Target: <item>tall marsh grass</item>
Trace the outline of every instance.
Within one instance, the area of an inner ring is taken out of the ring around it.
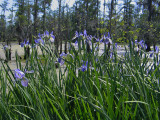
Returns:
[[[117,46],[113,43],[109,51],[105,52],[100,56],[98,54],[99,49],[99,44],[107,44],[99,41],[95,43],[92,38],[88,43],[87,37],[82,36],[77,38],[78,42],[78,49],[75,49],[74,45],[70,42],[70,47],[68,55],[62,56],[54,56],[54,47],[53,43],[43,44],[38,44],[44,54],[38,55],[37,47],[33,47],[29,57],[26,61],[26,65],[22,67],[21,62],[18,56],[16,57],[17,69],[19,69],[23,72],[25,72],[25,76],[29,81],[27,87],[22,86],[21,81],[15,78],[14,70],[11,70],[7,64],[2,61],[3,67],[0,71],[0,119],[5,120],[13,119],[14,120],[25,120],[29,119],[36,120],[87,120],[132,120],[130,119],[137,120],[158,120],[160,116],[159,106],[160,104],[160,95],[159,78],[160,74],[159,65],[159,58],[158,53],[155,52],[152,60],[141,46],[138,51],[135,52],[136,44],[130,42],[126,49],[125,54],[121,56],[117,54]],[[57,59],[57,57],[64,61],[65,68],[62,68]],[[90,50],[87,50],[88,44],[90,45]],[[31,73],[24,71],[35,71]],[[57,69],[55,64],[59,64]]]

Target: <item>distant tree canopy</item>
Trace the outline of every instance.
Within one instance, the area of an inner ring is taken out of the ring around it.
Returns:
[[[151,50],[150,46],[153,45],[155,46],[159,41],[160,37],[160,2],[156,0],[138,0],[136,3],[131,0],[123,0],[123,2],[118,0],[110,0],[109,2],[103,1],[103,6],[100,5],[102,1],[98,0],[77,0],[71,9],[67,3],[66,5],[64,0],[58,0],[58,6],[57,10],[51,10],[51,6],[52,0],[14,0],[14,3],[11,8],[8,8],[8,1],[4,0],[0,6],[2,10],[0,14],[0,38],[1,42],[6,42],[8,45],[10,41],[19,41],[19,43],[27,39],[31,41],[32,39],[36,39],[38,33],[42,33],[47,30],[50,32],[53,31],[56,37],[55,44],[58,51],[59,46],[62,53],[62,44],[64,41],[67,45],[67,41],[71,40],[74,35],[75,31],[82,32],[83,30],[87,30],[87,33],[97,37],[100,37],[107,32],[110,32],[111,37],[114,42],[126,42],[137,39],[139,41],[143,39],[146,43],[148,47],[147,50],[149,51]],[[10,16],[5,16],[6,11],[10,11]],[[103,9],[100,10],[101,6]]]

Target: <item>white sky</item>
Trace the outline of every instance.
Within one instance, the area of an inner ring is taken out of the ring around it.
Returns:
[[[62,0],[62,4],[68,4],[70,6],[68,7],[72,7],[75,1],[76,0]],[[52,0],[51,10],[52,8],[52,10],[56,10],[58,7],[58,0]],[[8,6],[6,7],[11,8],[12,4],[13,4],[13,0],[8,0]],[[0,0],[0,4],[4,3],[2,2],[6,0]],[[1,11],[1,6],[0,8],[0,13]]]
[[[70,6],[68,7],[72,7],[75,2],[75,0],[62,0],[62,4],[68,4]],[[52,0],[51,10],[52,8],[52,10],[56,10],[58,7],[58,0]]]
[[[62,0],[62,4],[68,4],[70,8],[71,7],[72,7],[76,0]],[[51,10],[52,8],[52,10],[56,10],[58,7],[58,0],[52,0]],[[103,10],[103,6],[104,0],[100,0],[101,4],[101,9],[100,7],[101,11]],[[108,2],[108,0],[105,1]]]

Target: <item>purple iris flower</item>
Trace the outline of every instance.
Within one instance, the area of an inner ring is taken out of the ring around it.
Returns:
[[[75,46],[78,46],[78,41],[76,41],[75,44]]]
[[[50,41],[53,42],[54,42],[55,38],[55,36],[51,34],[51,36]]]
[[[22,78],[21,82],[22,86],[27,87],[28,86],[28,82],[29,82],[27,78],[23,77],[25,78]]]
[[[82,73],[83,72],[87,70],[88,62],[87,60],[86,65],[84,65],[85,61],[83,64],[79,69],[81,69]]]
[[[98,58],[97,57],[95,61],[98,62]]]
[[[87,66],[83,65],[82,64],[81,71],[83,72],[87,70]]]
[[[80,36],[78,32],[76,30],[75,35],[72,39],[73,40],[79,37]]]
[[[83,34],[81,33],[79,33],[79,36],[83,36]]]
[[[101,40],[98,38],[96,39],[95,37],[97,43],[98,42]]]
[[[2,48],[4,48],[4,50],[8,50],[9,46],[8,48],[8,45],[6,45]]]
[[[57,58],[57,62],[61,64],[59,65],[63,65],[65,61],[64,61],[63,57],[67,57],[65,56],[69,55],[74,59],[73,55],[71,54],[65,54],[64,52],[62,53],[61,53],[59,58]]]
[[[75,35],[75,37],[78,38],[79,36],[79,34],[76,30]]]
[[[36,40],[35,41],[36,44],[40,44],[40,43],[44,44],[44,42],[42,38],[40,38]]]
[[[91,41],[93,37],[92,36],[91,34],[89,37],[88,35],[88,40],[90,40]]]
[[[91,35],[86,37],[88,38],[84,41],[90,45],[92,45],[91,39],[92,41],[92,36]]]
[[[138,43],[141,45],[145,42],[142,40]]]
[[[34,70],[28,71],[25,69],[24,73],[34,73]]]
[[[44,37],[47,36],[49,36],[49,32],[47,31],[44,32]]]
[[[152,57],[154,53],[152,52],[150,55],[150,57]]]
[[[101,38],[100,43],[104,42],[103,41],[103,38]]]
[[[58,63],[60,63],[60,65],[63,65],[64,63],[64,61],[62,57],[65,57],[69,54],[65,54],[63,51],[60,55],[60,58],[57,59]]]
[[[117,48],[117,43],[115,43],[115,48]]]
[[[137,42],[139,41],[135,40],[135,44],[139,43]]]
[[[158,54],[159,53],[159,49],[158,46],[155,47],[156,51],[154,51]]]
[[[53,31],[49,34],[52,35],[53,35]]]
[[[25,43],[26,42],[19,43],[21,44],[21,47],[24,47]]]
[[[58,64],[59,62],[61,66],[62,64],[63,66],[64,62],[63,58],[58,58],[57,62],[58,60]]]
[[[146,50],[148,47],[146,43],[145,46]]]
[[[105,43],[106,44],[110,43],[111,44],[112,44],[112,40],[108,37],[105,37],[105,34],[100,41],[101,42]]]
[[[25,73],[33,73],[34,71],[33,70],[29,71],[24,70],[26,71],[24,72],[20,71],[22,70],[16,69],[13,71],[15,72],[14,75],[16,79],[20,79],[21,81],[22,86],[27,87],[28,86],[28,82],[29,82],[27,78],[25,77]]]
[[[94,49],[97,51],[99,47],[98,46]]]
[[[111,52],[110,54],[110,58],[112,58],[113,57],[113,53]]]
[[[150,54],[150,57],[153,57],[154,51],[149,51],[153,53]]]
[[[38,44],[39,42],[38,38],[36,41],[35,39],[35,43]]]
[[[39,33],[38,32],[38,37],[42,37],[43,36]]]
[[[144,47],[144,41],[142,40],[138,43],[140,44],[143,49]],[[146,47],[146,46],[145,45],[145,47]]]
[[[110,33],[108,31],[108,36],[106,37],[110,39]]]
[[[83,33],[84,37],[87,37],[87,31],[85,29]]]
[[[66,57],[68,55],[63,52],[60,54],[60,57],[64,57],[62,56]]]
[[[148,77],[149,70],[148,68],[146,72],[146,73]]]
[[[15,75],[14,73],[16,79],[21,79],[26,76],[25,75],[22,71],[21,71],[18,69],[13,70],[15,71]]]
[[[133,45],[133,41],[131,41],[132,47]]]
[[[28,40],[23,40],[25,41],[21,43],[21,47],[25,47],[23,46],[27,45],[25,46],[29,45],[29,40],[27,41]]]

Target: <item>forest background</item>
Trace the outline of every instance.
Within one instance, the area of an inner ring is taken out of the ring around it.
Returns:
[[[0,41],[9,44],[14,41],[18,41],[20,45],[25,39],[30,41],[30,42],[34,39],[36,39],[39,33],[41,34],[45,32],[46,30],[50,32],[53,31],[55,36],[55,44],[56,48],[60,47],[60,53],[62,53],[62,43],[65,43],[65,52],[67,52],[67,41],[72,40],[73,37],[76,31],[81,32],[87,29],[87,33],[98,38],[100,38],[109,31],[112,41],[120,43],[126,43],[130,40],[137,40],[139,41],[143,39],[147,45],[147,51],[150,51],[153,44],[154,48],[159,41],[160,35],[160,1],[156,0],[135,0],[137,1],[129,0],[78,0],[74,1],[56,0],[3,0],[0,5]]]

